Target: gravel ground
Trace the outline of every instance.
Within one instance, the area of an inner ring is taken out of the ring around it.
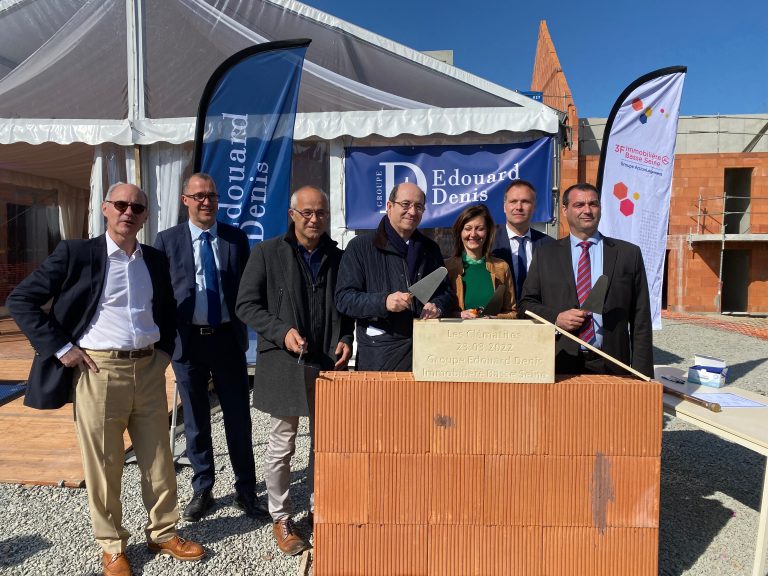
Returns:
[[[747,576],[751,574],[765,461],[764,457],[670,417],[665,417],[662,454],[659,571],[660,575]],[[248,519],[231,505],[234,496],[220,413],[213,416],[217,464],[221,469],[214,492],[218,503],[213,513],[200,523],[180,523],[180,534],[205,544],[209,556],[200,563],[185,563],[147,553],[142,530],[146,515],[140,500],[138,471],[135,465],[125,467],[123,494],[125,526],[132,532],[128,552],[136,575],[268,575],[297,574],[300,559],[283,557],[274,543],[269,523]],[[99,551],[91,536],[85,490],[0,484],[0,575],[99,575],[101,571]],[[734,385],[768,395],[768,341],[732,332],[667,320],[662,331],[655,333],[655,363],[687,368],[695,353],[724,357],[731,368],[730,380]],[[292,491],[297,510],[306,510],[308,501],[305,473],[309,443],[304,421],[297,444]],[[267,416],[254,410],[254,435],[260,495],[265,492],[260,467],[266,444]],[[180,500],[183,506],[191,496],[191,468],[181,467],[178,474]],[[299,530],[308,535],[304,512],[297,515]]]

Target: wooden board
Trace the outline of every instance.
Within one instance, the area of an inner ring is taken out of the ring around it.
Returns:
[[[70,487],[81,487],[85,484],[82,463],[74,426],[72,404],[67,405],[57,410],[38,410],[25,407],[21,397],[0,407],[0,482],[9,483],[43,485],[62,485]],[[32,359],[0,359],[0,378],[25,380],[28,374]],[[169,413],[173,405],[174,376],[170,366],[166,373],[166,387]],[[130,440],[126,432],[124,439],[126,452],[131,447]]]

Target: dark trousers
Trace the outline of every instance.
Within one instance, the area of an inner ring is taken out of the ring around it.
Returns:
[[[245,354],[238,345],[235,334],[230,325],[226,324],[218,328],[211,334],[201,335],[199,328],[192,327],[184,355],[185,361],[173,361],[173,368],[177,379],[184,412],[184,423],[187,440],[187,454],[193,469],[192,487],[194,491],[210,490],[214,483],[214,458],[211,434],[211,426],[208,384],[211,376],[219,399],[224,421],[225,433],[230,459],[235,477],[235,490],[246,493],[255,491],[255,472],[247,368]]]

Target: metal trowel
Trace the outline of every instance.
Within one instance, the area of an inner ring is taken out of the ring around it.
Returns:
[[[589,294],[580,308],[595,314],[602,314],[608,285],[608,281],[607,276],[603,275],[598,277]]]
[[[447,275],[447,269],[441,266],[420,280],[410,286],[409,293],[423,304],[427,304],[432,297],[439,286]]]

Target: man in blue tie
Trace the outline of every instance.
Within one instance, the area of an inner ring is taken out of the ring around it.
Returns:
[[[554,241],[551,237],[531,227],[531,222],[535,208],[536,200],[536,193],[532,184],[526,180],[516,179],[511,182],[504,195],[504,208],[506,223],[498,225],[491,254],[506,261],[509,266],[513,276],[516,301],[519,302],[522,294],[522,289],[533,254],[539,246]]]
[[[602,235],[598,230],[601,212],[599,193],[592,184],[583,183],[571,186],[562,195],[562,211],[571,231],[568,236],[539,248],[534,255],[518,310],[520,317],[525,318],[525,311],[529,310],[555,324],[562,331],[567,331],[647,375],[653,377],[653,351],[649,293],[643,259],[639,247],[631,243]],[[556,373],[589,373],[625,374],[623,370],[583,346],[567,338],[559,337],[556,342]],[[602,314],[592,314],[581,308],[594,283],[601,274],[609,279]]]
[[[168,256],[177,309],[177,338],[173,364],[182,400],[188,456],[194,471],[192,480],[193,496],[181,515],[186,521],[199,521],[213,506],[214,458],[211,434],[209,383],[211,377],[223,413],[226,441],[235,478],[236,495],[233,504],[252,517],[266,514],[266,509],[259,506],[255,491],[255,466],[253,452],[248,379],[245,352],[248,346],[247,329],[234,313],[240,279],[249,256],[248,237],[239,229],[217,221],[218,199],[215,183],[209,175],[197,172],[184,183],[181,202],[188,208],[189,221],[159,233],[154,245]]]

